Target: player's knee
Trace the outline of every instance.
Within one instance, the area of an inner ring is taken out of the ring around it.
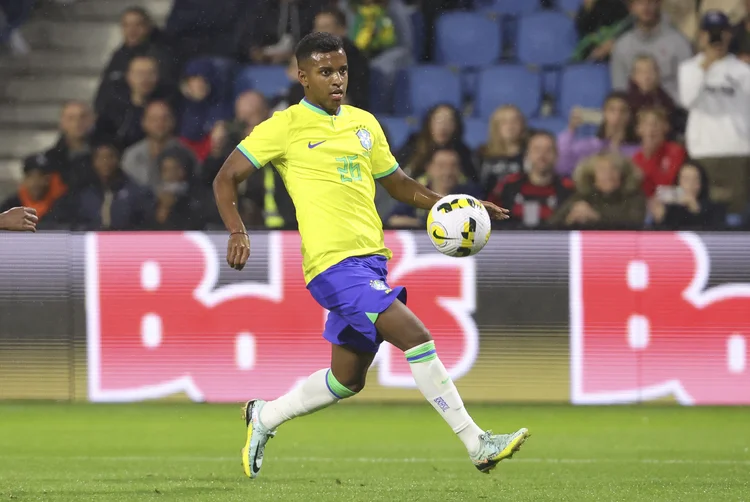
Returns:
[[[432,341],[431,335],[425,326],[421,326],[414,331],[408,339],[405,344],[404,351],[406,351],[414,348],[425,343]]]

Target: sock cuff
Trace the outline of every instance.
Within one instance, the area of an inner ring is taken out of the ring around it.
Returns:
[[[409,363],[418,363],[430,361],[437,358],[437,356],[434,341],[429,341],[408,350],[405,353],[406,358]]]
[[[335,377],[329,368],[326,374],[326,384],[329,391],[333,396],[339,399],[343,399],[354,396],[356,393],[340,383]]]

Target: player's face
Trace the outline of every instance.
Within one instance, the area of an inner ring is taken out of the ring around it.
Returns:
[[[621,174],[618,168],[614,165],[610,159],[606,158],[602,158],[597,161],[594,172],[594,184],[599,191],[605,194],[610,194],[618,190],[621,184]]]
[[[313,53],[310,59],[303,62],[298,74],[299,81],[305,89],[306,96],[315,104],[321,107],[330,113],[335,113],[343,102],[348,84],[348,64],[346,55],[343,49],[335,52],[323,53]]]

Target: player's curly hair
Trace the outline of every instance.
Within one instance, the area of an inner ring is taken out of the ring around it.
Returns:
[[[324,32],[316,32],[307,35],[301,39],[296,48],[295,54],[298,64],[305,60],[309,59],[313,53],[324,53],[335,52],[343,49],[343,43],[341,38],[330,33]]]

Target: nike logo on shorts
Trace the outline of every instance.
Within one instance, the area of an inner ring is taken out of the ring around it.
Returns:
[[[327,140],[325,140],[315,143],[308,142],[308,148],[311,149],[315,148],[325,142]]]

